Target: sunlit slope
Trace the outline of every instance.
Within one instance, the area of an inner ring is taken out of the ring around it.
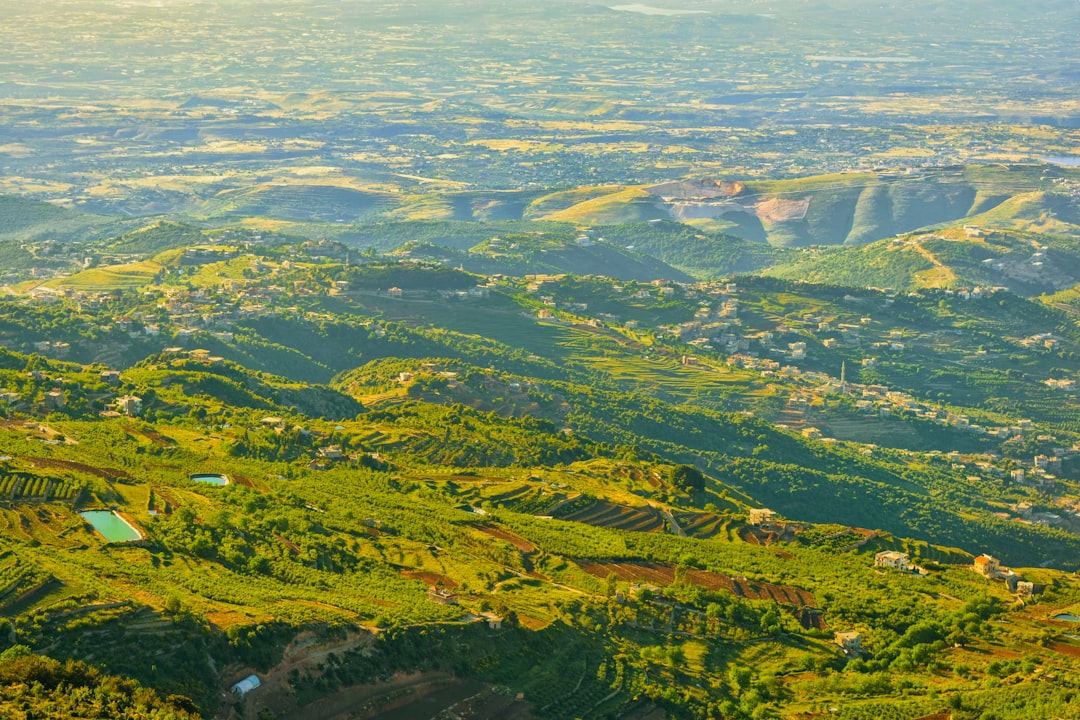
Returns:
[[[482,275],[504,274],[509,275],[557,274],[570,273],[586,275],[602,275],[618,279],[651,280],[663,278],[690,282],[691,276],[647,254],[636,253],[611,243],[600,243],[583,246],[571,241],[553,239],[548,241],[515,244],[513,249],[493,248],[490,242],[483,242],[466,251],[424,243],[409,242],[391,254],[397,258],[433,261]]]
[[[951,225],[941,226],[856,247],[816,248],[788,256],[764,273],[777,277],[858,286],[904,288],[978,286],[1006,287],[1019,294],[1036,295],[1061,291],[1080,281],[1080,227],[1075,222],[1076,208],[1064,195],[1041,193],[1025,193],[1002,202],[993,209]]]
[[[63,241],[75,239],[98,239],[123,231],[128,223],[118,218],[84,212],[37,200],[10,195],[0,195],[0,241],[46,238]]]
[[[390,221],[442,221],[479,222],[520,220],[535,193],[515,191],[466,191],[462,192],[443,192],[411,194],[400,198],[401,205],[384,213],[383,219]]]
[[[608,185],[585,187],[555,192],[544,195],[531,202],[524,213],[526,218],[542,217],[560,212],[594,199],[615,194],[621,191],[620,186]]]
[[[562,222],[571,222],[589,225],[616,224],[666,218],[670,215],[655,198],[641,188],[627,188],[579,202],[567,208],[542,216],[541,219]]]
[[[536,200],[527,212],[527,216],[587,225],[610,224],[659,219],[676,219],[778,247],[799,247],[811,245],[860,245],[901,234],[948,224],[982,221],[1045,221],[1048,213],[1068,216],[1071,184],[1077,174],[1064,169],[1039,166],[933,168],[903,173],[848,173],[766,181],[751,180],[731,184],[722,191],[715,190],[720,180],[694,180],[647,187],[619,188],[600,186],[556,193]]]
[[[252,188],[223,192],[207,205],[206,210],[212,215],[263,217],[283,220],[337,222],[353,222],[389,209],[398,204],[395,196],[385,193],[361,190],[333,185],[280,184],[261,184]]]

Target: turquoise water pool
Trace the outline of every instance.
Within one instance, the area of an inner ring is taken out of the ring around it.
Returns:
[[[1055,620],[1071,622],[1080,622],[1080,617],[1077,616],[1071,613],[1060,613],[1053,616],[1054,621]]]
[[[223,486],[229,484],[229,479],[227,476],[220,474],[206,473],[190,474],[189,479],[196,482],[206,484]]]
[[[92,525],[97,532],[110,542],[128,542],[142,539],[142,534],[114,511],[99,510],[79,512],[79,514]]]

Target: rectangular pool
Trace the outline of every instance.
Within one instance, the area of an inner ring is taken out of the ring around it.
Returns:
[[[97,510],[95,511],[85,511],[78,513],[92,525],[97,532],[110,542],[128,542],[142,539],[142,533],[115,512],[106,510]]]

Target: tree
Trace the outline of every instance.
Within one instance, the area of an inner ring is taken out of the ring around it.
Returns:
[[[32,653],[31,649],[25,645],[18,644],[10,647],[0,653],[0,663],[5,663],[23,657],[29,657]]]
[[[704,490],[705,486],[705,477],[696,467],[686,464],[681,464],[672,467],[669,476],[671,483],[677,488],[685,492],[692,492]]]

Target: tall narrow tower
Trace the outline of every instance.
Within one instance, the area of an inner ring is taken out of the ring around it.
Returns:
[[[842,361],[841,374],[840,383],[841,381],[841,393],[845,395],[847,394],[846,381],[846,361]]]

